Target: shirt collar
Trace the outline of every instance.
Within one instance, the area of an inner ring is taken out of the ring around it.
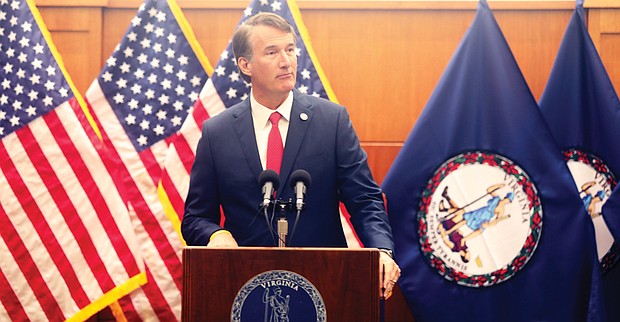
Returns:
[[[275,110],[270,109],[257,102],[251,92],[250,98],[252,115],[255,121],[255,124],[262,125],[263,129],[268,124],[268,120],[270,116],[273,112],[279,112],[286,121],[289,121],[291,113],[293,101],[293,92],[291,91],[283,103]]]

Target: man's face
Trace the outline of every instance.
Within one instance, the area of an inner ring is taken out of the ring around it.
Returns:
[[[296,83],[297,59],[295,51],[295,41],[292,35],[274,28],[266,26],[256,26],[253,31],[251,41],[253,45],[253,53],[252,60],[247,62],[246,67],[247,73],[252,79],[252,88],[255,98],[260,102],[268,107],[278,107],[276,106],[269,106],[270,103],[283,101],[294,87]]]

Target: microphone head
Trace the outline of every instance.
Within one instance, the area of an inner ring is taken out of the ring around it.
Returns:
[[[262,186],[267,182],[271,182],[273,186],[274,190],[277,190],[279,186],[279,177],[278,173],[271,169],[267,169],[260,173],[258,180],[259,185]]]
[[[309,187],[311,183],[311,178],[310,174],[306,171],[302,169],[299,169],[294,171],[291,175],[290,180],[290,184],[294,189],[294,187],[297,183],[298,182],[303,182],[306,187]]]

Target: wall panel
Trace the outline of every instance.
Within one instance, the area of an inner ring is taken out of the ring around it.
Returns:
[[[79,92],[83,94],[92,81],[96,78],[101,69],[101,65],[102,17],[101,10],[97,8],[59,7],[43,7],[39,9],[43,20],[50,32],[52,38],[62,58],[67,71],[75,84]]]
[[[616,93],[620,92],[620,3],[615,4],[618,8],[608,9],[610,8],[594,8],[590,9],[588,25],[590,34],[613,84],[616,90]]]

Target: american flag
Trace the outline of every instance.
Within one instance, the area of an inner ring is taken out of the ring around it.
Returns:
[[[147,267],[148,283],[140,290],[131,294],[131,301],[120,301],[124,313],[129,320],[149,320],[157,318],[166,321],[180,320],[182,275],[181,250],[184,244],[175,229],[175,224],[166,215],[157,193],[163,163],[170,142],[175,136],[208,78],[207,74],[212,68],[197,42],[178,5],[173,1],[161,1],[147,0],[139,9],[123,39],[106,62],[102,72],[87,91],[86,97],[101,128],[104,141],[122,163],[120,167],[128,193],[127,199]]]
[[[232,45],[230,41],[227,48],[223,51],[211,77],[200,93],[200,99],[195,103],[195,107],[191,115],[187,118],[179,135],[172,145],[166,161],[160,189],[161,194],[166,196],[169,201],[167,209],[171,217],[182,218],[184,210],[184,202],[189,186],[189,175],[195,155],[195,150],[200,136],[203,122],[227,108],[249,97],[251,86],[243,80],[237,67],[232,50]],[[284,1],[253,0],[245,10],[238,24],[241,24],[250,17],[260,12],[271,12],[282,16],[294,27],[298,39],[296,51],[298,59],[298,71],[296,87],[303,93],[325,98],[337,103],[335,95],[326,77],[319,64],[311,45],[306,27],[303,23],[299,9],[294,0]],[[349,247],[360,247],[360,242],[354,233],[345,208],[341,206],[342,219]]]
[[[0,321],[84,320],[146,282],[146,277],[127,209],[112,177],[113,163],[106,155],[87,117],[83,99],[76,92],[61,63],[57,52],[33,2],[0,0],[0,146],[0,255]]]

